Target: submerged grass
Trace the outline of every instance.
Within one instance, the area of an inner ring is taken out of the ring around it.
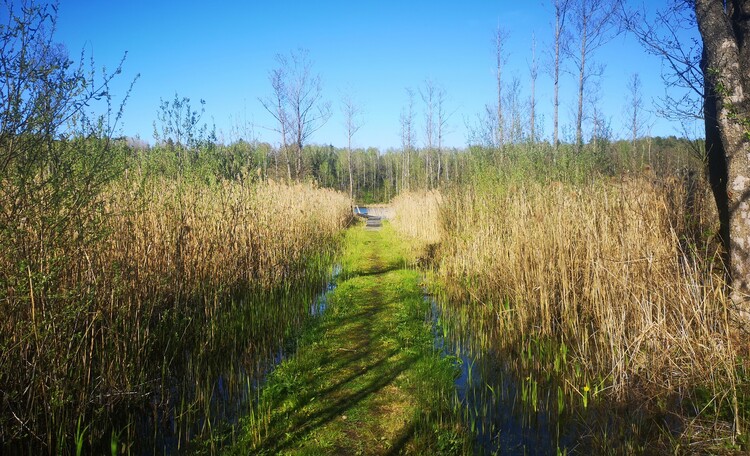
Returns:
[[[243,421],[244,429],[238,444],[228,453],[289,454],[461,454],[469,451],[466,433],[458,423],[451,406],[456,368],[452,359],[443,357],[434,349],[431,325],[427,318],[430,306],[423,297],[419,272],[404,268],[408,250],[387,224],[381,231],[366,231],[361,226],[348,231],[341,280],[329,297],[329,305],[321,320],[311,325],[301,338],[295,355],[283,363],[270,375],[250,416]]]

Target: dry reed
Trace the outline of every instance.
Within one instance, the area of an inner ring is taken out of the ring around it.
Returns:
[[[639,402],[688,393],[698,387],[714,393],[714,399],[736,410],[736,373],[737,345],[732,339],[720,263],[702,238],[715,219],[709,193],[694,183],[679,178],[659,183],[645,175],[573,185],[556,182],[512,184],[481,190],[460,190],[449,194],[441,205],[439,221],[434,210],[420,214],[421,224],[405,222],[401,229],[422,229],[428,238],[436,231],[429,223],[441,224],[445,232],[439,251],[439,273],[457,294],[490,310],[496,322],[492,341],[514,352],[529,338],[551,338],[565,344],[573,356],[569,367],[578,365],[586,377],[573,382],[598,382],[610,399]],[[431,206],[421,194],[409,202],[400,202],[400,206],[411,208]]]
[[[442,274],[471,285],[477,300],[509,304],[498,319],[502,332],[517,331],[545,336],[561,335],[592,374],[606,373],[614,396],[623,399],[636,386],[673,390],[685,387],[717,369],[726,370],[735,356],[729,343],[721,276],[710,269],[713,259],[700,257],[698,251],[685,252],[686,218],[671,211],[684,205],[686,198],[674,185],[668,191],[646,179],[639,178],[615,183],[595,183],[583,186],[527,184],[504,194],[467,196],[447,209],[461,235],[451,236],[443,251]]]
[[[418,252],[423,251],[427,246],[439,244],[443,236],[443,230],[439,221],[441,204],[443,199],[441,193],[436,190],[405,193],[398,196],[392,200],[391,205],[395,214],[392,220],[392,224],[395,229],[410,240]]]
[[[349,199],[343,194],[303,184],[289,186],[270,182],[256,184],[229,182],[211,185],[151,179],[143,186],[132,180],[115,183],[102,200],[97,222],[106,236],[77,243],[75,226],[67,234],[69,242],[55,252],[41,250],[37,256],[50,259],[39,264],[60,268],[53,283],[44,282],[49,273],[29,266],[23,294],[12,288],[3,291],[4,304],[0,313],[0,386],[3,392],[0,441],[35,441],[49,449],[70,444],[77,419],[86,424],[107,416],[108,407],[119,402],[146,397],[159,387],[160,379],[191,334],[211,339],[215,327],[213,323],[236,296],[299,287],[312,280],[320,280],[337,247],[338,234],[351,218]],[[43,238],[29,225],[26,239]],[[14,259],[0,255],[0,266],[14,264]],[[195,325],[210,325],[193,332]],[[61,266],[54,257],[66,260]]]

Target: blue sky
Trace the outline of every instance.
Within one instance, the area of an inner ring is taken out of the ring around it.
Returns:
[[[206,120],[213,121],[225,141],[233,140],[232,125],[253,125],[257,139],[277,144],[277,134],[267,129],[274,124],[257,99],[271,93],[267,72],[275,66],[274,56],[302,47],[308,49],[323,82],[325,98],[332,102],[333,115],[326,125],[312,136],[310,142],[343,146],[346,139],[339,104],[342,93],[349,91],[364,111],[364,125],[354,138],[355,146],[399,147],[399,115],[406,102],[405,87],[418,89],[428,78],[445,88],[451,113],[448,146],[463,147],[466,143],[466,123],[496,98],[492,37],[498,24],[509,32],[506,75],[519,77],[528,96],[528,66],[532,34],[536,35],[541,74],[537,82],[537,107],[544,119],[544,136],[551,136],[552,84],[545,68],[551,46],[553,14],[548,0],[394,1],[263,1],[209,2],[136,0],[124,2],[62,1],[60,6],[56,38],[66,45],[73,57],[83,48],[94,56],[97,66],[115,67],[124,53],[129,52],[122,72],[112,89],[121,96],[136,74],[140,74],[125,110],[121,132],[153,142],[152,133],[160,98],[172,99],[175,93],[190,97],[196,107],[200,98],[206,100]],[[645,106],[651,109],[651,100],[664,94],[660,60],[645,53],[631,36],[621,35],[599,51],[595,59],[606,65],[604,76],[597,84],[601,107],[616,136],[627,136],[622,122],[628,77],[636,71],[642,77]],[[561,123],[572,125],[576,78],[566,74],[561,83]],[[679,134],[678,127],[652,114],[650,131],[655,135]]]

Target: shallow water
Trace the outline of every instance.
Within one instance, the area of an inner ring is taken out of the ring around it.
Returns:
[[[456,381],[456,405],[463,417],[465,423],[475,436],[476,454],[515,454],[536,455],[563,454],[581,451],[582,443],[580,437],[585,431],[580,420],[571,419],[572,414],[580,416],[581,410],[571,413],[571,407],[559,402],[559,387],[562,380],[549,376],[539,378],[531,374],[525,374],[511,355],[491,348],[493,344],[480,341],[481,335],[487,333],[486,321],[481,321],[477,315],[456,315],[466,310],[461,306],[455,307],[448,303],[440,303],[429,296],[432,302],[432,319],[435,338],[435,347],[447,356],[455,357],[459,371]]]
[[[264,381],[273,369],[294,351],[294,342],[302,327],[312,318],[322,315],[327,308],[327,293],[335,288],[335,279],[342,267],[335,265],[330,278],[314,293],[292,293],[277,299],[269,298],[265,301],[250,300],[239,307],[255,307],[251,310],[239,308],[227,317],[240,327],[229,337],[238,339],[217,350],[202,351],[201,346],[185,353],[181,366],[174,372],[168,391],[153,395],[146,409],[126,411],[120,421],[130,423],[130,430],[124,440],[130,440],[126,444],[132,454],[178,454],[190,449],[215,449],[231,440],[242,417],[248,413]],[[281,310],[273,321],[268,321],[262,334],[247,334],[244,327],[258,327],[251,322],[270,305]]]

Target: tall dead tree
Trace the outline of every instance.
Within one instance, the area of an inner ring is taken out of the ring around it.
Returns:
[[[346,94],[342,97],[341,104],[341,108],[344,115],[344,124],[347,134],[347,154],[349,181],[349,190],[350,198],[354,199],[353,180],[352,153],[352,138],[359,130],[363,124],[362,113],[361,109],[354,101],[350,94]]]
[[[508,32],[502,28],[498,26],[494,36],[494,48],[496,64],[497,105],[496,106],[497,133],[497,138],[496,142],[498,147],[502,147],[505,141],[504,134],[503,98],[502,91],[502,72],[505,61],[505,53],[504,48],[505,42],[508,38]]]
[[[566,32],[565,24],[570,6],[570,0],[552,0],[555,15],[554,38],[554,60],[552,68],[552,76],[554,88],[553,101],[553,145],[556,151],[559,146],[559,83],[562,58],[561,52],[566,46]]]
[[[436,130],[435,122],[437,94],[437,88],[433,81],[427,79],[424,88],[420,89],[420,95],[424,104],[425,138],[425,184],[426,188],[432,188],[432,166],[431,157],[434,150],[434,145]]]
[[[443,153],[443,140],[448,128],[448,121],[451,115],[446,109],[447,98],[445,89],[442,87],[438,87],[436,99],[436,112],[437,156],[437,182],[439,186],[441,176],[445,175],[445,180],[449,179],[449,169],[446,165],[444,168],[442,159]]]
[[[420,90],[420,95],[423,101],[425,109],[424,113],[425,117],[425,157],[426,183],[428,188],[439,184],[443,172],[442,151],[444,135],[446,132],[447,123],[450,116],[446,109],[446,92],[444,88],[433,81],[428,79],[425,83],[424,88]]]
[[[536,81],[538,76],[538,72],[536,56],[536,41],[535,34],[532,34],[532,48],[531,61],[529,69],[530,71],[530,97],[529,101],[530,117],[530,141],[532,144],[536,142],[536,102],[535,93]]]
[[[643,112],[643,101],[641,81],[638,73],[633,73],[628,82],[627,88],[629,94],[627,102],[626,113],[629,124],[631,139],[631,146],[635,149],[636,141],[641,135],[643,128],[646,123]]]
[[[301,49],[290,52],[289,56],[279,54],[275,57],[279,67],[271,71],[269,78],[272,85],[273,93],[269,98],[259,99],[264,108],[272,115],[279,125],[273,129],[282,135],[282,146],[286,151],[291,143],[295,158],[295,178],[300,179],[303,175],[303,148],[308,138],[325,124],[331,115],[330,103],[323,99],[321,77],[312,71],[312,62],[306,49]],[[290,180],[292,172],[291,160],[288,151],[286,153],[288,172]]]
[[[601,47],[613,37],[614,20],[617,3],[611,0],[573,0],[573,25],[577,41],[575,44],[571,41],[565,49],[565,53],[573,62],[578,73],[578,101],[575,121],[576,125],[576,147],[580,150],[583,143],[583,136],[582,127],[584,115],[585,90],[586,84],[590,78],[601,74],[603,68],[592,65],[591,59],[595,51]]]
[[[414,120],[414,91],[408,88],[406,89],[407,97],[407,104],[400,116],[401,132],[401,139],[403,152],[402,181],[402,189],[407,191],[410,189],[411,173],[411,154],[413,150],[415,141]]]
[[[280,134],[280,148],[278,155],[283,154],[285,161],[287,173],[287,180],[291,181],[292,177],[292,168],[289,153],[288,141],[290,132],[288,115],[287,110],[287,96],[285,84],[286,78],[285,65],[281,64],[278,68],[274,69],[269,72],[269,81],[272,87],[272,94],[264,98],[259,98],[260,102],[266,111],[278,122],[276,127],[270,128]],[[276,163],[278,176],[278,157]]]
[[[505,97],[506,122],[505,126],[506,136],[506,142],[512,144],[517,144],[522,142],[524,135],[524,129],[522,117],[521,83],[519,78],[514,75],[507,87]]]

